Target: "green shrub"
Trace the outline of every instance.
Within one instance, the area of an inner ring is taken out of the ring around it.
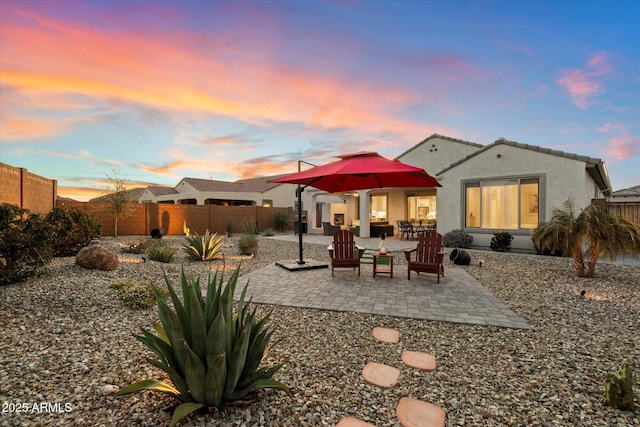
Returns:
[[[74,207],[56,207],[47,214],[45,220],[55,229],[56,237],[54,244],[54,255],[59,256],[68,256],[75,255],[94,238],[101,236],[102,226],[97,217],[86,213]]]
[[[147,248],[145,252],[148,258],[148,259],[164,263],[169,263],[173,261],[176,252],[176,248],[171,247],[167,241],[157,240],[150,243]]]
[[[264,236],[273,236],[274,234],[273,230],[269,228],[270,229],[266,229],[262,234]]]
[[[461,229],[455,229],[448,232],[443,235],[443,244],[445,247],[460,248],[470,248],[471,244],[473,240],[473,236],[467,233]]]
[[[276,230],[280,232],[282,232],[288,229],[289,225],[289,216],[287,212],[281,211],[277,211],[275,214],[275,222]]]
[[[182,245],[185,252],[186,252],[190,259],[197,261],[208,261],[216,258],[220,256],[223,244],[223,238],[217,238],[217,233],[211,234],[207,229],[203,236],[199,236],[197,233],[189,236],[185,236],[186,243]]]
[[[238,267],[224,288],[222,282],[222,275],[218,278],[218,273],[208,280],[206,296],[202,295],[199,278],[187,277],[183,271],[181,277],[182,299],[177,295],[166,276],[165,280],[173,305],[173,309],[165,302],[157,287],[152,285],[157,302],[160,324],[153,324],[156,335],[142,328],[142,334],[134,336],[155,353],[157,359],[148,359],[150,363],[164,371],[171,378],[172,385],[153,379],[143,380],[130,385],[119,391],[119,395],[145,390],[159,391],[172,396],[180,401],[173,414],[171,426],[194,411],[210,406],[218,406],[222,403],[237,400],[261,389],[274,388],[289,392],[288,386],[272,378],[282,365],[259,368],[266,356],[273,330],[267,323],[270,314],[260,320],[256,320],[256,308],[251,309],[245,299],[246,285],[237,304],[235,315],[233,311],[233,297],[240,271]]]
[[[30,213],[25,209],[4,202],[0,207],[0,285],[20,282],[41,272],[51,260],[53,255],[53,245],[55,237],[55,232],[52,226],[39,215]]]
[[[124,279],[112,283],[110,287],[116,290],[118,298],[122,301],[125,306],[131,309],[141,310],[148,309],[154,306],[156,302],[151,286],[150,282],[142,282],[130,279]],[[167,294],[165,290],[159,290],[160,295],[164,298],[166,298]]]
[[[504,252],[511,250],[511,241],[513,240],[513,236],[508,232],[501,232],[499,233],[494,233],[494,237],[491,240],[490,246],[491,250],[495,251]]]
[[[227,219],[226,225],[225,232],[226,230],[227,237],[231,237],[233,232],[234,226],[234,224],[232,220],[230,218],[228,221]]]
[[[255,235],[249,234],[242,235],[238,241],[238,245],[239,253],[243,255],[256,255],[258,247],[258,240]]]
[[[259,226],[257,222],[252,220],[247,220],[249,221],[245,221],[241,226],[241,229],[242,233],[255,236],[259,234]]]

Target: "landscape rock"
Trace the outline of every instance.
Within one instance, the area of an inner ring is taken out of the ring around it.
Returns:
[[[115,253],[99,245],[91,245],[84,248],[76,255],[75,264],[88,269],[94,269],[106,271],[112,271],[118,269],[118,258]]]

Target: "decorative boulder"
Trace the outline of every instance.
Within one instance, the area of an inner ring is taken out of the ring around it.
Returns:
[[[99,245],[91,245],[82,249],[76,256],[75,263],[78,265],[88,269],[95,269],[107,271],[112,271],[117,269],[118,265],[118,258],[114,253]]]

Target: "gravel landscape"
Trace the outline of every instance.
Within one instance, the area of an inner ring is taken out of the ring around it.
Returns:
[[[570,259],[468,250],[474,260],[483,259],[483,265],[453,266],[448,259],[445,268],[463,268],[536,329],[519,330],[265,305],[258,308],[261,316],[271,311],[276,330],[273,340],[281,340],[271,351],[265,365],[284,364],[274,377],[291,387],[292,395],[270,389],[244,402],[195,414],[179,425],[262,426],[332,426],[348,415],[378,426],[399,426],[394,410],[401,397],[407,396],[436,404],[446,409],[448,426],[639,426],[640,418],[640,267],[620,266],[599,262],[595,278],[577,278]],[[103,238],[101,244],[115,251],[121,261],[117,272],[87,270],[74,264],[74,257],[55,258],[45,274],[20,284],[0,287],[0,324],[3,334],[0,344],[0,426],[63,425],[134,425],[149,426],[168,425],[176,400],[152,391],[115,397],[112,391],[145,378],[164,378],[161,372],[145,360],[153,354],[131,335],[157,321],[157,311],[126,309],[109,286],[115,280],[127,278],[163,283],[163,270],[175,284],[182,270],[199,275],[223,267],[223,262],[189,262],[181,253],[173,263],[142,262],[141,255],[123,253],[122,248],[140,237]],[[298,247],[295,243],[259,237],[259,250],[254,258],[236,256],[232,242],[226,249],[225,269],[231,271],[241,262],[241,273],[257,270],[279,259],[296,259]],[[604,375],[616,372],[623,361],[633,368],[636,413],[607,408],[601,403]],[[383,390],[362,380],[362,367],[371,360],[401,369],[401,378],[395,387]],[[405,349],[436,354],[437,368],[431,373],[405,367],[399,357]],[[394,328],[402,333],[399,344],[381,343],[370,335],[375,326]],[[305,256],[326,260],[326,245],[305,244]],[[178,247],[182,238],[173,235],[168,239]]]

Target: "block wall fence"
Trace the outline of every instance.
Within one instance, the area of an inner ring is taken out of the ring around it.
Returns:
[[[163,230],[165,235],[181,235],[185,233],[183,227],[185,223],[192,233],[204,234],[207,229],[213,233],[224,234],[227,230],[227,223],[231,224],[232,234],[241,232],[243,224],[250,222],[256,222],[261,232],[269,228],[275,231],[275,216],[277,211],[284,211],[288,216],[292,216],[292,208],[280,208],[204,205],[184,205],[145,203],[133,203],[131,214],[118,220],[118,235],[150,235],[151,230],[158,228]],[[114,232],[113,218],[107,214],[108,204],[103,202],[90,202],[58,201],[57,206],[75,207],[98,218],[103,228],[102,232],[103,236],[113,236]]]
[[[27,209],[33,213],[45,214],[55,207],[57,198],[57,181],[40,176],[27,171],[27,169],[14,167],[0,162],[0,203],[9,203]]]

